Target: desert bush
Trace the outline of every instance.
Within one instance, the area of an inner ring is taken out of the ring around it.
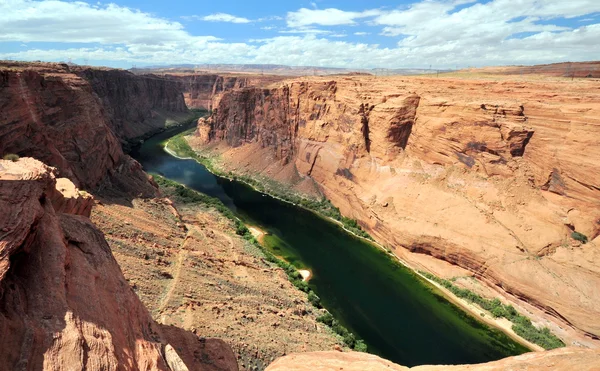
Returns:
[[[588,237],[585,235],[579,232],[574,231],[571,235],[572,238],[581,242],[585,245],[588,241]]]
[[[7,154],[3,156],[3,159],[6,160],[14,162],[17,162],[19,159],[20,158],[19,155],[15,154]]]

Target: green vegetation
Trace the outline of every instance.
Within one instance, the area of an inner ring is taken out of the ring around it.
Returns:
[[[6,160],[14,162],[16,162],[18,161],[20,157],[16,154],[7,154],[3,156],[3,159]]]
[[[588,237],[585,235],[579,232],[574,231],[571,235],[572,238],[581,242],[585,245],[588,241]]]
[[[196,154],[191,148],[185,139],[184,136],[192,133],[196,129],[192,128],[185,131],[169,139],[167,143],[165,144],[169,150],[175,153],[178,157],[182,157],[191,158],[198,160],[200,158]]]
[[[457,287],[450,280],[442,279],[428,272],[418,271],[425,277],[439,284],[450,291],[458,297],[466,300],[479,306],[483,309],[488,311],[496,318],[504,317],[513,323],[512,328],[514,332],[523,338],[542,347],[547,350],[564,347],[565,345],[559,338],[552,334],[547,327],[539,329],[532,324],[529,318],[522,315],[511,305],[503,305],[498,298],[488,299],[483,297],[467,289]]]
[[[309,287],[300,274],[295,266],[281,259],[274,255],[262,246],[254,237],[243,222],[229,209],[218,199],[204,194],[188,188],[174,181],[165,178],[157,174],[152,174],[154,179],[164,193],[170,197],[174,198],[176,202],[187,204],[201,204],[204,206],[213,208],[234,223],[236,234],[240,236],[257,247],[263,254],[268,262],[272,263],[283,269],[287,275],[290,282],[297,288],[307,294],[308,301],[315,307],[319,309],[322,307],[320,298]],[[358,351],[366,352],[367,347],[364,341],[358,339],[327,312],[331,319],[330,323],[322,322],[318,317],[317,320],[326,324],[331,327],[333,331],[341,336],[347,346]]]
[[[288,188],[273,180],[266,178],[258,180],[257,178],[243,175],[237,175],[230,172],[225,174],[214,166],[213,159],[208,157],[198,155],[189,145],[184,137],[192,133],[194,129],[190,129],[175,136],[170,139],[167,144],[167,148],[179,157],[186,158],[192,158],[205,166],[212,173],[220,176],[225,177],[248,184],[258,191],[272,195],[287,202],[297,205],[321,215],[335,220],[341,222],[346,229],[358,236],[373,241],[373,238],[365,231],[362,228],[355,219],[343,217],[338,209],[328,200],[324,197],[320,200],[304,197],[295,193]]]
[[[344,342],[348,347],[352,348],[357,351],[363,352],[367,352],[367,346],[364,341],[356,338],[354,334],[350,332],[333,317],[329,312],[325,312],[322,316],[317,317],[317,321],[329,326],[332,330],[343,338]]]

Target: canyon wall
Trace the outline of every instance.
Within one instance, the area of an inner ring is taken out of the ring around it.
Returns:
[[[341,77],[334,80],[319,78],[305,78],[286,81],[271,89],[255,88],[237,89],[223,94],[211,117],[199,121],[196,141],[209,150],[217,147],[233,170],[256,171],[277,179],[292,166],[299,177],[314,179],[321,191],[347,216],[357,219],[368,232],[402,259],[419,266],[415,253],[430,255],[464,268],[490,286],[524,300],[563,323],[556,333],[573,326],[594,339],[600,336],[600,306],[596,299],[600,293],[600,271],[597,264],[600,224],[600,93],[593,81],[528,82],[392,77]],[[583,245],[570,237],[573,231],[584,233],[592,242]]]
[[[87,194],[81,194],[68,179],[55,179],[55,170],[32,158],[23,158],[16,162],[0,160],[0,226],[2,233],[0,248],[0,370],[61,370],[65,369],[142,370],[237,370],[237,362],[229,346],[218,340],[207,339],[203,342],[196,336],[180,329],[162,326],[154,322],[123,276],[103,235],[88,219],[92,200]]]
[[[6,62],[0,66],[0,154],[15,153],[22,156],[31,156],[57,168],[61,176],[71,179],[77,186],[89,189],[112,183],[143,194],[154,194],[154,188],[150,186],[139,164],[123,153],[122,143],[129,139],[149,133],[167,125],[167,116],[188,114],[181,92],[177,88],[177,84],[151,76],[136,76],[125,71],[115,70],[86,69],[59,64],[40,63],[36,64],[12,63]]]
[[[185,115],[188,111],[179,85],[175,82],[153,75],[135,75],[126,71],[109,69],[84,69],[77,72],[79,76],[88,81],[94,93],[100,100],[107,116],[109,126],[119,138],[127,140],[142,136],[164,127],[169,118]]]
[[[175,81],[179,88],[183,93],[186,105],[190,108],[211,110],[217,105],[220,98],[224,92],[235,89],[249,87],[259,87],[268,85],[286,79],[282,76],[268,75],[236,74],[211,74],[201,73],[197,74],[187,73],[189,74],[180,73],[178,74],[164,74],[163,78]]]

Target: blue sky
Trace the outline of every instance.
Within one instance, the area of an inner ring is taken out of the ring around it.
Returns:
[[[0,0],[0,59],[65,61],[71,58],[74,62],[123,67],[187,63],[192,64],[225,63],[278,64],[332,67],[365,68],[395,68],[418,67],[450,68],[473,66],[547,63],[567,61],[597,60],[600,56],[600,0],[508,0],[332,1],[326,0],[304,1],[166,1],[116,0],[112,3],[57,0]]]

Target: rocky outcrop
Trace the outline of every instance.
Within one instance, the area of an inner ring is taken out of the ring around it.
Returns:
[[[0,66],[0,154],[15,153],[22,156],[34,157],[58,169],[59,175],[72,181],[80,188],[91,189],[110,183],[122,185],[122,190],[151,195],[156,191],[148,182],[138,163],[123,153],[121,142],[165,126],[164,113],[173,111],[182,112],[187,111],[181,94],[174,83],[150,76],[136,76],[124,71],[82,69],[59,64],[5,63]]]
[[[53,169],[34,159],[24,158],[16,162],[0,161],[0,231],[0,332],[0,370],[60,370],[64,369],[145,370],[237,370],[236,361],[230,348],[218,340],[204,347],[200,339],[179,329],[165,329],[154,322],[124,278],[101,232],[94,227],[86,216],[90,199],[65,180],[56,181]]]
[[[323,193],[347,216],[354,218],[378,240],[401,258],[417,266],[421,260],[413,253],[429,255],[463,268],[498,291],[531,304],[560,323],[555,329],[561,337],[568,328],[575,328],[594,338],[600,336],[598,294],[600,269],[592,263],[599,252],[596,241],[580,247],[570,236],[574,229],[593,239],[600,234],[600,188],[597,181],[600,177],[600,96],[590,80],[567,85],[563,83],[494,81],[393,77],[341,77],[336,79],[308,78],[284,81],[278,88],[265,89],[249,88],[225,92],[210,118],[198,121],[198,140],[208,149],[218,147],[231,170],[249,171],[267,169],[261,174],[285,181],[291,163],[298,177],[315,181]]]
[[[334,370],[357,371],[430,371],[443,370],[456,371],[469,370],[474,371],[527,370],[531,371],[552,369],[557,370],[584,370],[588,371],[597,370],[600,359],[600,352],[573,348],[566,348],[542,353],[530,353],[483,364],[451,366],[447,365],[437,366],[419,366],[411,368],[397,365],[373,355],[362,353],[320,352],[292,354],[278,359],[269,366],[265,371],[325,371]]]

